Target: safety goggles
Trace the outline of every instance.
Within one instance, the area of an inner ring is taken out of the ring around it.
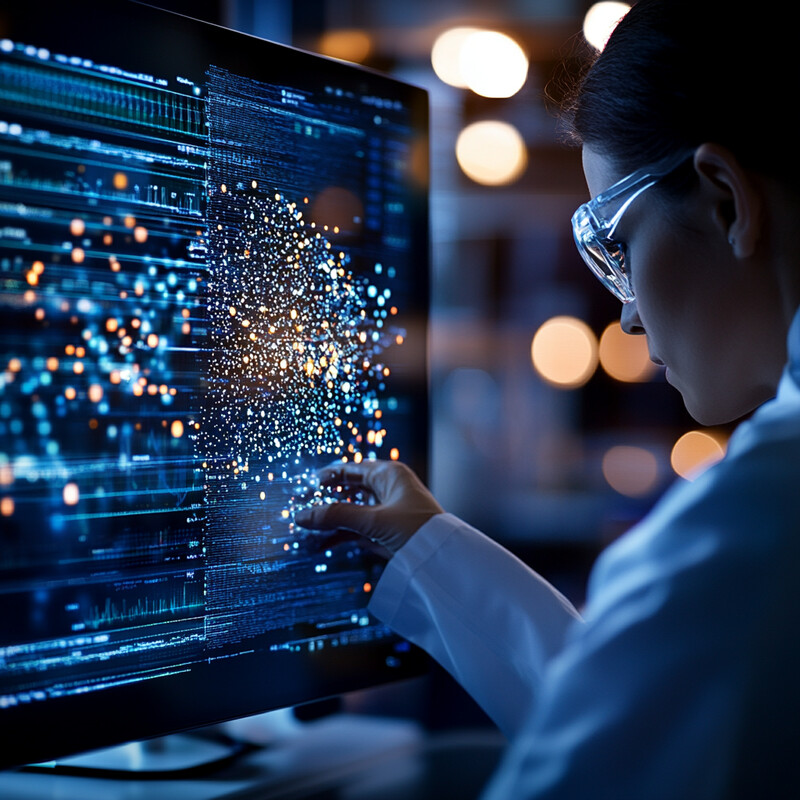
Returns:
[[[694,153],[684,151],[662,164],[660,168],[646,168],[635,172],[619,181],[577,209],[572,218],[573,235],[578,249],[583,259],[601,283],[625,304],[635,299],[625,261],[624,248],[614,238],[615,231],[625,211],[636,198],[687,160]]]

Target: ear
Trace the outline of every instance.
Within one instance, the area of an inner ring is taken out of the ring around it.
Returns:
[[[747,258],[754,253],[762,232],[762,197],[758,186],[749,172],[744,169],[730,150],[717,144],[705,143],[697,148],[694,155],[694,166],[713,204],[713,221],[732,249],[736,258]]]

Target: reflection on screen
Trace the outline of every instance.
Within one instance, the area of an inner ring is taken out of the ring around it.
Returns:
[[[190,672],[197,665],[268,649],[303,652],[354,646],[391,635],[364,610],[381,567],[354,541],[334,543],[296,531],[292,516],[303,503],[325,501],[313,484],[313,470],[335,459],[399,458],[415,423],[403,386],[410,274],[410,242],[403,187],[413,158],[408,111],[399,101],[329,86],[316,90],[265,83],[211,64],[199,75],[155,75],[42,48],[35,42],[0,40],[0,579],[0,708]]]

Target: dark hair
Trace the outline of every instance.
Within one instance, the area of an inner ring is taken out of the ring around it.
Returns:
[[[654,164],[677,151],[693,148],[704,142],[715,142],[731,149],[743,165],[777,177],[786,176],[795,181],[800,177],[799,158],[787,150],[797,149],[792,140],[783,144],[774,122],[794,90],[797,63],[795,33],[786,19],[776,18],[767,8],[754,9],[745,14],[728,0],[639,0],[619,23],[605,47],[581,77],[565,113],[572,138],[612,159],[625,172]]]

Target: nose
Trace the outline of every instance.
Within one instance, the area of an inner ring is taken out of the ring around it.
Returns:
[[[620,325],[624,332],[631,335],[641,335],[645,334],[645,330],[638,313],[636,299],[628,303],[623,304],[620,319]]]

